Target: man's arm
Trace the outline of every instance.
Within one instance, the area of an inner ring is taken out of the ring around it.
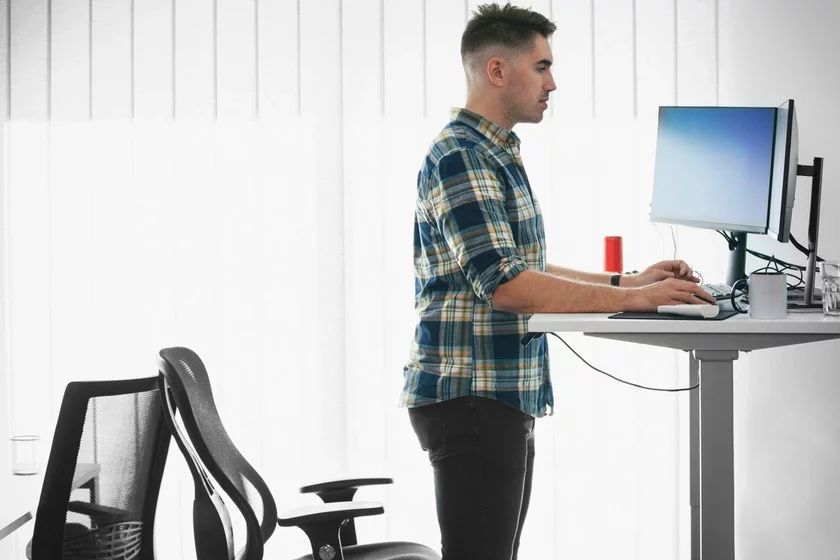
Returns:
[[[547,264],[547,270],[548,274],[561,278],[582,282],[609,285],[612,273],[597,273],[585,272],[550,264]]]
[[[640,309],[648,308],[640,298],[641,294],[638,290],[609,287],[609,275],[606,283],[596,284],[557,275],[528,270],[522,272],[511,280],[497,287],[492,300],[492,308],[519,314],[549,313],[598,312],[613,312],[621,310]]]
[[[652,284],[636,288],[626,288],[578,281],[526,269],[507,282],[500,284],[493,294],[491,304],[495,309],[519,314],[636,311],[655,311],[658,306],[686,303],[709,303],[711,297],[694,282],[675,278],[668,278]]]

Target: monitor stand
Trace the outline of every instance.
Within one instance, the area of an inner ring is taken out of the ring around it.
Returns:
[[[736,281],[747,278],[746,269],[747,239],[747,232],[731,232],[729,236],[733,239],[729,244],[730,253],[729,258],[728,271],[726,277],[726,282],[729,286],[733,286]]]
[[[797,165],[797,175],[812,177],[810,208],[808,228],[808,259],[806,267],[803,307],[822,307],[821,298],[816,298],[814,292],[816,280],[815,276],[818,241],[820,212],[823,158],[815,157],[811,166]]]

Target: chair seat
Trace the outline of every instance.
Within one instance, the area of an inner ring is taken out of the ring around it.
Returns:
[[[356,545],[344,547],[343,551],[345,560],[440,560],[440,555],[426,546],[409,542],[386,542],[380,543]],[[295,560],[313,560],[313,556],[309,554]]]

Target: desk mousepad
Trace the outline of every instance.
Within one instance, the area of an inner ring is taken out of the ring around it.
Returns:
[[[680,315],[664,314],[656,312],[622,312],[611,315],[607,318],[614,319],[633,319],[656,320],[678,320],[701,321],[717,321],[724,320],[739,313],[734,310],[720,310],[717,316],[709,318],[684,316]]]

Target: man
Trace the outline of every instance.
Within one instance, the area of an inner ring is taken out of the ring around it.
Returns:
[[[422,448],[427,450],[433,469],[443,560],[515,560],[531,491],[534,450],[534,418],[550,414],[553,403],[545,336],[523,345],[529,314],[540,312],[595,312],[656,310],[657,305],[714,301],[699,285],[690,268],[682,261],[663,261],[633,276],[586,273],[546,263],[543,221],[520,157],[518,136],[511,131],[518,122],[541,122],[551,92],[557,88],[551,73],[552,55],[548,39],[557,27],[543,16],[528,9],[492,4],[479,7],[463,32],[461,50],[468,88],[466,107],[452,111],[452,120],[432,143],[418,177],[414,240],[416,308],[419,318],[405,376],[402,400]]]

